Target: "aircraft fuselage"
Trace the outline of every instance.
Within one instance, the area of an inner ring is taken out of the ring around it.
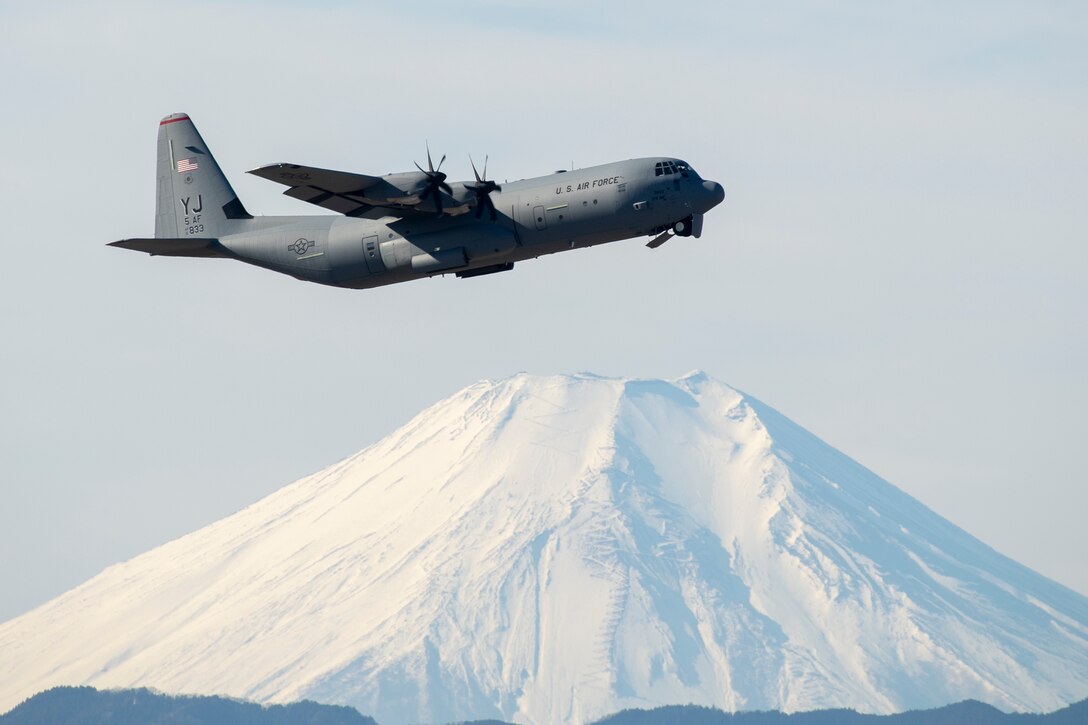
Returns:
[[[703,213],[722,199],[721,186],[701,179],[695,173],[654,176],[656,162],[672,159],[648,158],[614,163],[501,184],[502,190],[491,193],[498,214],[495,222],[466,213],[456,217],[357,219],[341,216],[257,217],[248,231],[219,238],[219,245],[237,259],[313,282],[352,288],[368,288],[440,274],[471,272],[500,266],[545,255],[654,233],[698,213]]]

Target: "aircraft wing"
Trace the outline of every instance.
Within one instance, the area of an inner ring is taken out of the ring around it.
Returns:
[[[386,185],[383,179],[373,176],[284,163],[263,166],[252,170],[248,173],[288,186],[285,195],[352,217],[379,218],[385,216],[414,216],[425,213],[408,205],[393,203],[387,198],[367,198],[365,190]]]

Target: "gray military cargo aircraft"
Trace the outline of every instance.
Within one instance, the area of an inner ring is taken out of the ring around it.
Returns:
[[[159,122],[155,238],[133,238],[110,244],[155,255],[230,258],[317,283],[350,288],[368,288],[448,273],[464,278],[511,270],[515,262],[553,253],[646,235],[654,237],[646,245],[654,249],[674,236],[700,236],[704,214],[725,199],[722,185],[704,180],[686,163],[673,157],[635,159],[498,184],[473,165],[475,180],[448,183],[441,168],[445,155],[435,167],[427,149],[427,168],[379,177],[282,163],[263,166],[248,172],[287,186],[285,194],[338,213],[334,216],[252,216],[237,197],[189,116],[175,113]]]

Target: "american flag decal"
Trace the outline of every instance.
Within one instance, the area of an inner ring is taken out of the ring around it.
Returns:
[[[190,158],[188,159],[181,159],[176,162],[176,166],[177,172],[189,172],[197,170],[198,166],[196,159]]]

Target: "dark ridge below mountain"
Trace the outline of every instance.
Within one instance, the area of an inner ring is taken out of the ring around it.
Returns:
[[[787,714],[775,711],[727,713],[717,709],[693,705],[660,707],[649,710],[625,710],[598,721],[592,725],[894,725],[1083,725],[1088,722],[1088,699],[1047,714],[1025,713],[1005,713],[987,704],[970,700],[933,709],[909,711],[890,715],[863,714],[850,709],[831,709]]]
[[[376,721],[352,708],[305,701],[284,705],[264,705],[216,696],[182,696],[157,693],[147,689],[103,691],[85,687],[56,687],[36,695],[0,717],[0,725],[379,725]],[[661,707],[650,710],[625,710],[597,721],[593,725],[1080,725],[1088,722],[1088,699],[1047,714],[1005,713],[987,704],[970,700],[935,709],[911,711],[890,715],[864,714],[845,709],[831,709],[787,714],[774,711],[727,713],[717,709],[691,705]],[[452,725],[514,725],[500,720],[461,721]]]
[[[263,705],[216,696],[179,696],[157,693],[147,689],[100,691],[90,687],[57,687],[34,696],[0,717],[2,725],[186,725],[378,725],[375,721],[352,708],[305,701],[284,705]]]

